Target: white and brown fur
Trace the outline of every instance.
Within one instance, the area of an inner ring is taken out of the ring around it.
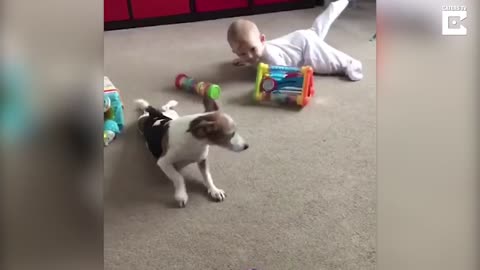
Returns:
[[[197,163],[199,169],[202,175],[204,183],[211,197],[218,201],[223,201],[226,196],[225,192],[215,186],[209,168],[208,159],[209,145],[216,145],[230,150],[235,152],[239,152],[247,149],[248,145],[245,141],[236,131],[236,125],[232,118],[228,115],[220,111],[218,105],[214,100],[207,97],[204,101],[205,112],[201,113],[183,116],[179,116],[172,108],[178,103],[172,100],[159,110],[149,105],[147,101],[140,99],[136,100],[137,108],[143,112],[138,121],[138,127],[143,134],[146,122],[156,115],[161,114],[170,118],[167,129],[161,140],[162,153],[158,157],[157,164],[174,184],[175,192],[174,197],[181,207],[185,207],[188,200],[184,177],[178,172],[185,166],[192,163]],[[155,122],[158,124],[163,120]]]

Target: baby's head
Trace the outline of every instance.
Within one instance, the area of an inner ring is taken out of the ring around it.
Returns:
[[[253,22],[244,19],[240,19],[233,22],[230,26],[228,30],[227,39],[232,50],[232,52],[239,56],[239,58],[247,62],[252,63],[256,63],[262,55],[264,50],[264,46],[265,36],[261,34],[257,26]]]

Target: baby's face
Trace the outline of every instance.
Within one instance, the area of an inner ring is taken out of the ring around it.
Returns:
[[[264,40],[263,36],[253,36],[249,38],[242,42],[232,42],[230,45],[232,49],[233,53],[234,53],[242,60],[249,63],[254,63],[258,62],[263,54],[264,48]]]

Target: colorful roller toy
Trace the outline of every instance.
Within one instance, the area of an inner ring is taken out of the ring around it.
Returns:
[[[175,85],[178,89],[182,89],[191,92],[195,93],[201,96],[207,96],[215,100],[219,98],[221,94],[221,89],[219,85],[201,81],[199,82],[192,78],[184,74],[180,74],[176,76]]]
[[[284,66],[270,66],[264,63],[259,63],[257,70],[257,75],[254,99],[258,101],[268,101],[285,104],[293,104],[303,107],[307,105],[310,99],[314,95],[313,78],[313,69],[309,66],[304,66],[300,68]]]

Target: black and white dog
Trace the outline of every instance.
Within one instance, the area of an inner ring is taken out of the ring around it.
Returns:
[[[207,160],[210,145],[216,145],[237,152],[245,150],[249,147],[245,140],[236,132],[236,124],[230,116],[220,111],[217,104],[213,99],[206,97],[204,101],[205,113],[179,116],[174,109],[177,104],[175,100],[170,101],[159,110],[149,105],[147,101],[140,99],[135,101],[137,108],[144,113],[138,119],[138,128],[144,136],[148,148],[157,160],[157,164],[174,184],[175,190],[174,197],[181,207],[185,207],[188,199],[184,178],[178,171],[190,163],[197,163],[208,192],[213,199],[222,202],[225,198],[225,192],[214,185]]]

